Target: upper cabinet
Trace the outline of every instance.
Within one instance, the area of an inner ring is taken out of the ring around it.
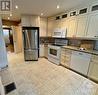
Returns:
[[[54,18],[48,18],[48,29],[47,36],[52,36],[54,29],[55,25],[54,21],[55,22]]]
[[[61,24],[61,28],[64,29],[68,29],[68,18],[67,20],[68,14],[66,13],[62,15]]]
[[[98,3],[93,4],[90,8],[90,12],[89,17],[88,26],[87,37],[94,38],[98,38]]]
[[[68,23],[66,24],[68,24],[67,33],[67,37],[75,37],[76,35],[76,31],[77,21],[76,17],[71,17],[68,19]]]
[[[47,33],[47,18],[40,18],[40,37],[46,37]]]
[[[98,38],[98,27],[97,29],[98,25],[98,1],[96,1],[96,2],[91,5],[91,6],[89,5],[82,7],[79,9],[72,11],[71,12],[62,14],[52,18],[51,20],[49,17],[48,22],[48,36],[52,36],[53,31],[57,28],[59,28],[66,29],[67,31],[67,37],[81,37],[94,38]]]
[[[21,20],[22,26],[37,27],[41,26],[40,25],[40,17],[38,16],[26,15],[22,15]]]
[[[61,20],[54,20],[54,24],[55,22],[54,27],[54,31],[56,29],[60,29],[61,27]]]
[[[87,8],[82,8],[81,10],[80,8],[77,18],[77,28],[76,33],[77,31],[76,36],[77,37],[86,37],[87,27],[88,17],[87,10],[88,12]]]
[[[87,37],[94,38],[98,38],[98,13],[91,13],[89,16],[88,29],[87,33]]]
[[[69,16],[67,24],[67,37],[75,37],[76,35],[76,31],[77,21],[76,17],[77,13],[77,11],[71,11],[69,14]]]

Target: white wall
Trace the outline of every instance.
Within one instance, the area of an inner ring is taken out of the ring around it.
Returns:
[[[6,66],[8,63],[6,49],[3,35],[2,24],[1,17],[0,19],[0,68],[2,68],[6,67]]]

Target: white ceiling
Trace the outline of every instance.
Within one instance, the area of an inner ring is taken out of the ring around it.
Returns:
[[[21,16],[21,14],[25,14],[40,15],[41,13],[45,14],[42,16],[47,17],[63,12],[64,12],[64,11],[80,5],[80,4],[84,3],[88,1],[94,1],[92,0],[12,0],[12,12],[13,16],[9,18],[12,20],[19,20]],[[2,18],[7,19],[9,15],[6,14],[2,16],[4,17]],[[60,5],[60,9],[56,9],[57,4]],[[18,5],[19,7],[19,9],[15,9],[15,5]]]

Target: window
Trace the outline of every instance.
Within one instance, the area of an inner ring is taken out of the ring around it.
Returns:
[[[96,5],[92,7],[92,11],[94,11],[98,10],[98,5]]]
[[[87,8],[83,9],[82,8],[79,12],[79,14],[82,14],[87,13]]]
[[[62,15],[62,18],[67,18],[67,14],[63,14],[65,15]]]
[[[70,16],[75,16],[76,15],[76,11],[72,12],[71,11]]]
[[[58,16],[57,15],[56,20],[59,20],[60,18],[60,16]]]

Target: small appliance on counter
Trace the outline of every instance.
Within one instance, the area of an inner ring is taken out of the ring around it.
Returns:
[[[34,61],[32,60],[37,61],[38,60],[39,54],[39,27],[23,27],[22,29],[23,33],[23,37],[24,47],[24,55],[25,61]]]
[[[69,40],[64,40],[56,39],[54,44],[48,45],[48,60],[58,65],[60,64],[60,60],[61,50],[61,46],[63,46],[67,45],[68,41]]]
[[[94,42],[92,41],[82,41],[80,47],[81,50],[93,50],[94,48]]]

